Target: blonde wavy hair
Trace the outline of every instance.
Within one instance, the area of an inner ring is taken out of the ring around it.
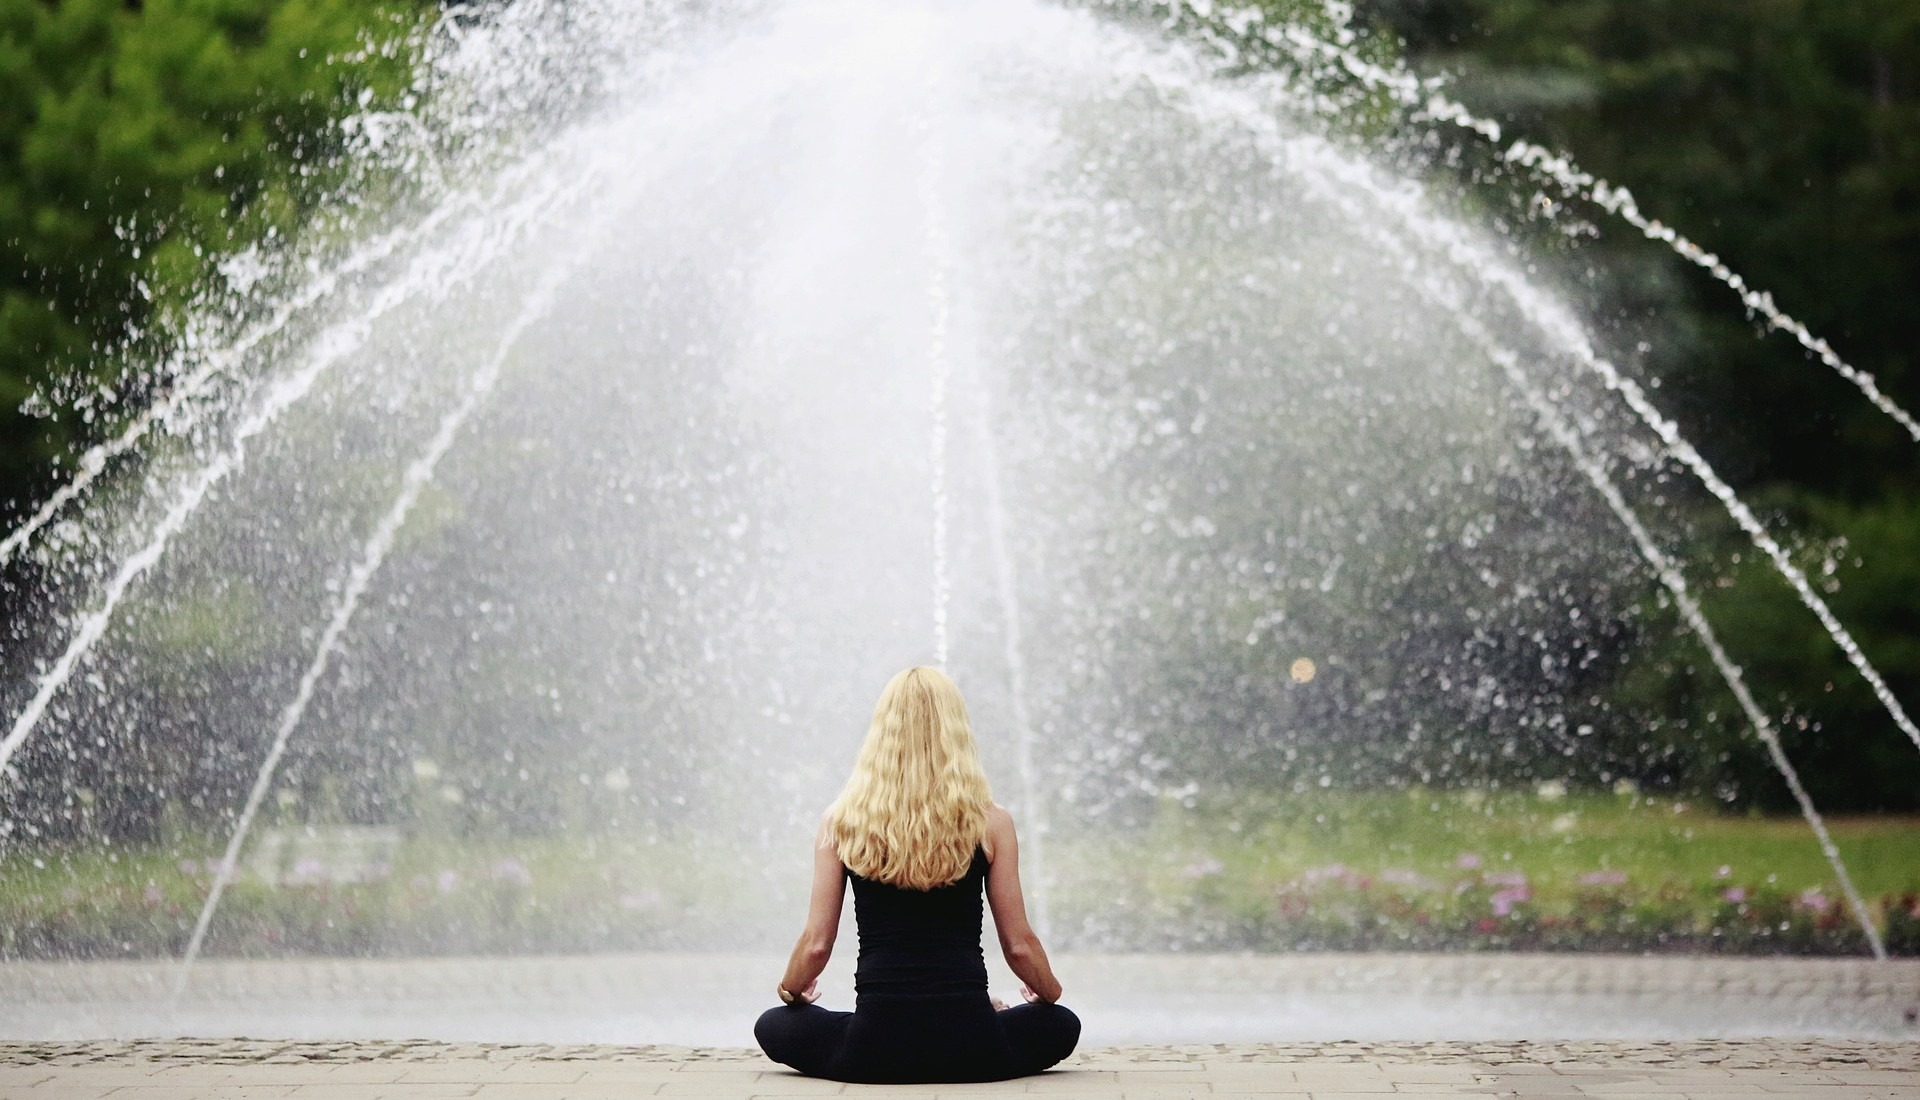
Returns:
[[[986,831],[991,795],[962,697],[954,682],[938,669],[922,666],[904,670],[891,679],[880,696],[850,778],[827,813],[826,832],[844,865],[864,878],[917,890],[929,890],[963,878]]]

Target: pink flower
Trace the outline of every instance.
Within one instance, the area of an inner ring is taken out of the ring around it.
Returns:
[[[1503,918],[1510,916],[1515,906],[1530,900],[1531,894],[1530,889],[1524,886],[1517,886],[1498,891],[1491,897],[1491,905],[1494,916]]]
[[[1720,895],[1725,902],[1732,904],[1744,904],[1748,899],[1748,890],[1744,887],[1737,886],[1724,889]]]
[[[1601,870],[1586,873],[1581,876],[1579,880],[1582,885],[1599,887],[1608,886],[1619,886],[1627,884],[1628,878],[1625,872],[1617,870]]]
[[[1463,853],[1458,857],[1456,864],[1459,868],[1467,870],[1475,870],[1482,866],[1482,857],[1475,853]]]
[[[1825,913],[1832,905],[1831,899],[1827,898],[1821,890],[1814,888],[1803,892],[1795,901],[1795,907],[1816,913]]]

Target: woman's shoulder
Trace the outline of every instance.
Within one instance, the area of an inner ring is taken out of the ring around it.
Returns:
[[[996,852],[1011,842],[1015,834],[1013,819],[1009,811],[1004,807],[996,803],[990,803],[986,813],[986,831],[980,847],[990,862],[995,858]]]

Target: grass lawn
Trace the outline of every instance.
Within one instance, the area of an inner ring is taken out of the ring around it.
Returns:
[[[1462,857],[1478,857],[1487,870],[1521,870],[1541,881],[1570,881],[1589,872],[1615,870],[1644,883],[1670,878],[1696,882],[1724,878],[1751,885],[1771,881],[1795,890],[1833,885],[1836,876],[1802,818],[1728,815],[1689,801],[1604,795],[1543,798],[1535,793],[1416,790],[1410,793],[1313,792],[1295,795],[1254,794],[1196,799],[1193,806],[1166,802],[1142,834],[1109,834],[1129,852],[1147,854],[1175,867],[1208,857],[1220,861],[1231,878],[1272,884],[1335,863],[1377,873],[1397,868],[1443,878],[1459,868]],[[1920,887],[1920,817],[1836,818],[1827,822],[1851,876],[1864,893],[1877,895]],[[1073,838],[1061,841],[1068,850],[1100,847],[1097,836]]]
[[[1508,791],[1318,792],[1163,799],[1147,816],[1098,828],[1065,825],[1029,839],[1029,892],[1045,902],[1057,948],[1179,950],[1418,949],[1689,950],[1858,953],[1866,944],[1809,829],[1802,820],[1736,816],[1669,799]],[[320,866],[294,881],[266,882],[247,859],[222,903],[206,948],[210,954],[427,954],[719,948],[784,946],[805,909],[804,836],[772,850],[693,835],[563,834],[528,837],[396,837],[379,865],[339,879]],[[180,952],[213,878],[205,853],[177,844],[140,848],[17,847],[0,860],[0,957],[147,957]],[[1920,818],[1841,818],[1830,824],[1848,867],[1895,950],[1920,954],[1920,903],[1901,896],[1920,889]]]
[[[1143,946],[1537,946],[1713,946],[1715,921],[1727,926],[1719,937],[1734,949],[1852,950],[1854,934],[1833,870],[1803,819],[1720,814],[1708,805],[1633,795],[1415,790],[1407,792],[1252,793],[1163,802],[1149,824],[1130,830],[1067,830],[1043,853],[1054,873],[1057,924],[1097,939]],[[1897,896],[1920,888],[1920,819],[1905,817],[1841,818],[1828,823],[1852,880],[1874,909],[1895,909]],[[1495,936],[1476,935],[1490,918],[1500,925]],[[1566,936],[1542,935],[1541,920]],[[1583,911],[1611,921],[1577,920]]]

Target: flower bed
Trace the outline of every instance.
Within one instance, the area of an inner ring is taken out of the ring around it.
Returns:
[[[1845,905],[1823,889],[1791,890],[1770,884],[1692,883],[1671,880],[1639,884],[1620,871],[1588,871],[1569,885],[1541,886],[1521,872],[1486,870],[1469,856],[1457,874],[1444,880],[1400,868],[1368,873],[1337,864],[1314,868],[1273,888],[1267,899],[1250,900],[1203,868],[1187,897],[1173,904],[1124,905],[1125,911],[1144,918],[1130,926],[1101,922],[1084,925],[1080,946],[1128,949],[1407,951],[1580,951],[1856,955],[1869,951],[1864,933]],[[1909,893],[1871,903],[1890,952],[1920,955],[1920,895]]]
[[[1644,797],[1636,790],[1575,794],[1556,783],[1520,791],[1220,792],[1211,797],[1166,799],[1130,830],[1069,830],[1049,850],[1061,881],[1052,921],[1064,945],[1103,950],[1479,950],[1867,954],[1869,944],[1819,849],[1798,820],[1719,814],[1679,800]],[[1829,823],[1890,952],[1920,955],[1920,820],[1884,817],[1841,819]]]

